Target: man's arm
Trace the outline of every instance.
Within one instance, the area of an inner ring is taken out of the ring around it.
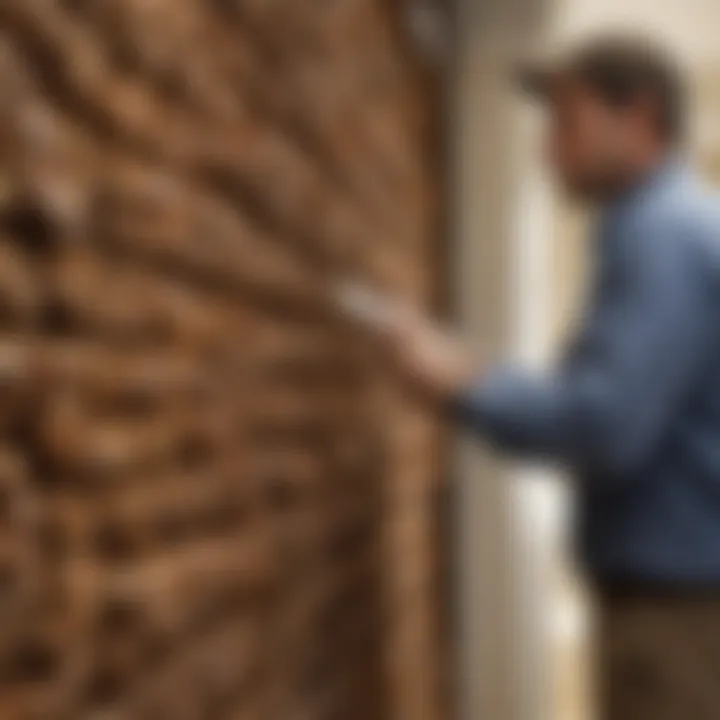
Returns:
[[[634,237],[625,259],[624,275],[613,301],[612,316],[596,333],[589,349],[580,360],[543,377],[507,367],[479,372],[471,382],[461,361],[443,362],[430,329],[400,336],[400,354],[409,373],[451,397],[461,421],[501,447],[517,452],[548,457],[622,476],[633,473],[651,456],[674,417],[688,401],[708,360],[712,357],[718,323],[701,270],[688,244],[671,229],[665,228],[654,237]]]

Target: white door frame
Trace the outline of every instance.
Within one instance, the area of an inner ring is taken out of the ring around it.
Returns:
[[[549,195],[523,144],[520,107],[507,84],[512,58],[518,56],[538,34],[546,19],[541,0],[458,0],[458,44],[454,141],[456,206],[455,300],[462,327],[482,345],[483,353],[509,354],[532,360],[541,352],[548,337],[550,292]],[[520,478],[531,472],[513,468],[464,439],[457,447],[457,500],[455,511],[457,670],[458,720],[548,720],[550,680],[539,671],[549,663],[546,633],[549,600],[545,572],[551,561],[538,533],[535,491]]]

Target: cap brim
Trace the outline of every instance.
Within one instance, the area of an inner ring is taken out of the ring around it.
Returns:
[[[517,67],[514,74],[514,81],[520,91],[536,99],[544,101],[550,99],[554,88],[561,73],[558,67],[550,64],[549,63],[524,63]]]

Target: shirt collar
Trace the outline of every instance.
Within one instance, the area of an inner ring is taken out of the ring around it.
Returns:
[[[611,229],[649,199],[653,199],[688,179],[690,174],[685,161],[674,154],[651,171],[638,182],[619,196],[605,205],[601,212],[601,224],[607,231]]]
[[[643,178],[629,189],[603,207],[600,213],[600,236],[605,246],[618,227],[635,214],[637,210],[649,201],[656,202],[658,198],[670,190],[675,189],[690,178],[690,171],[684,160],[673,154],[651,171]]]

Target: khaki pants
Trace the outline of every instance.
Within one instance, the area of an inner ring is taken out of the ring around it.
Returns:
[[[599,600],[597,649],[598,653],[600,720],[720,720],[720,589],[713,592],[648,592],[636,590],[603,588],[598,593]]]

